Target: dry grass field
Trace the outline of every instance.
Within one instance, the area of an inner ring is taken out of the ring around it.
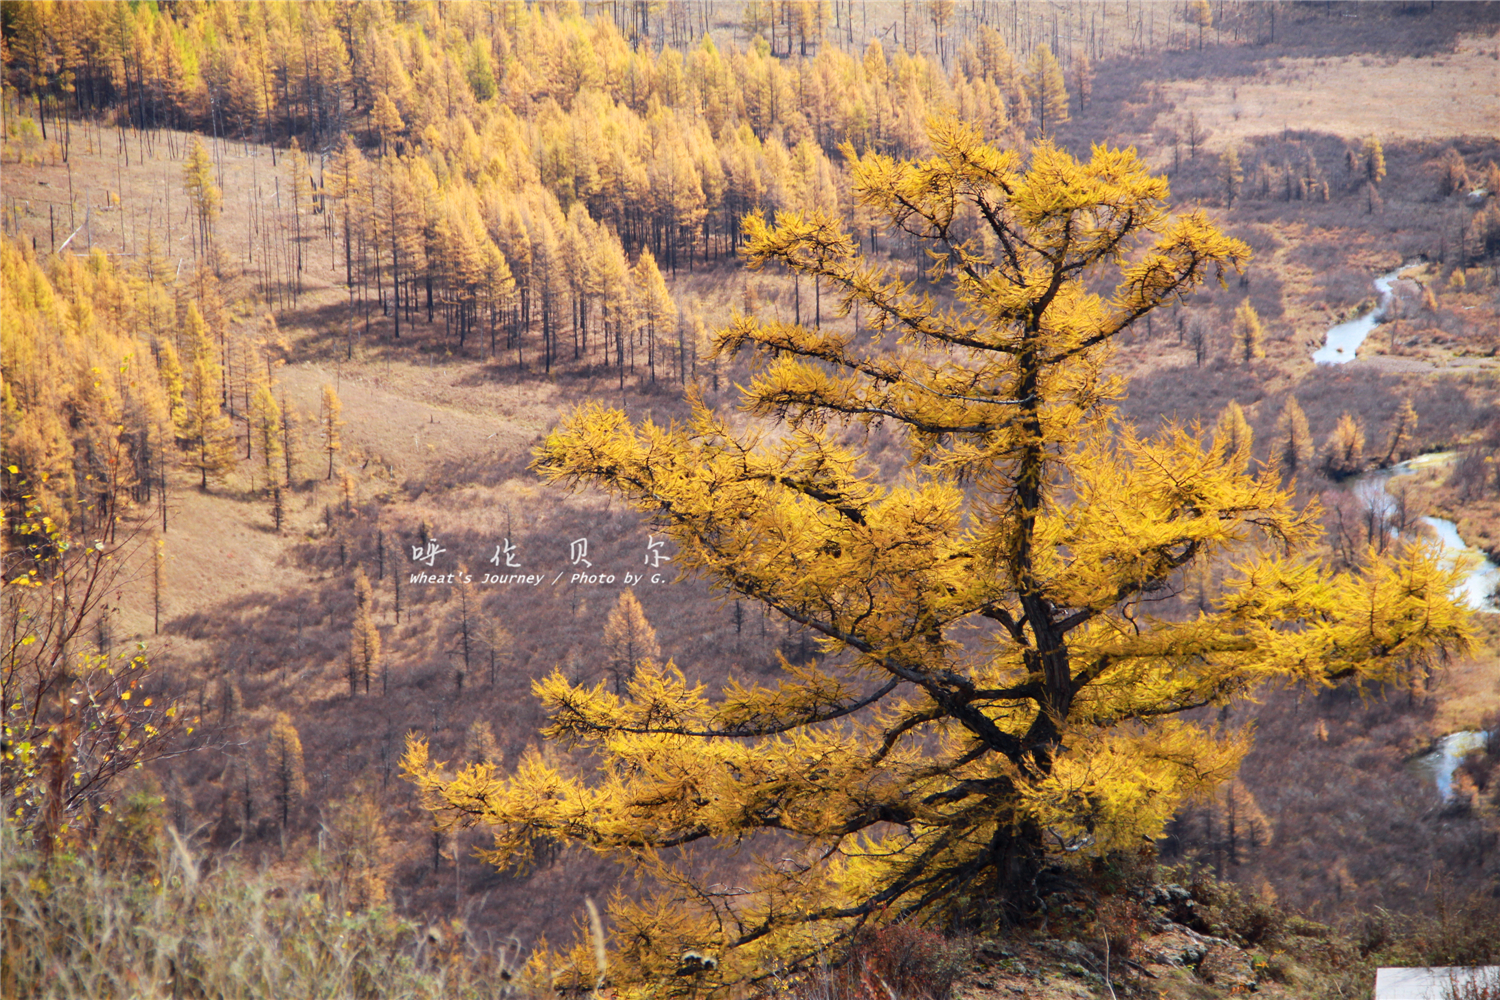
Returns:
[[[1211,134],[1206,145],[1215,152],[1250,138],[1286,130],[1326,132],[1351,139],[1374,135],[1383,139],[1440,142],[1467,135],[1493,136],[1500,121],[1500,39],[1486,35],[1462,37],[1452,52],[1420,56],[1370,55],[1276,58],[1264,72],[1252,78],[1180,80],[1163,85],[1164,96],[1175,105],[1178,116],[1195,112]]]

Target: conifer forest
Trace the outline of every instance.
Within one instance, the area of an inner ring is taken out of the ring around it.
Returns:
[[[1500,3],[1243,0],[3,0],[0,4],[0,997],[332,997],[879,1000],[1365,996],[1380,966],[1495,967],[1445,998],[1500,997]]]

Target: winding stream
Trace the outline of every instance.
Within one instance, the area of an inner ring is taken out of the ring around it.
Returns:
[[[1465,545],[1452,521],[1429,516],[1421,518],[1434,532],[1442,543],[1445,555],[1456,565],[1472,566],[1464,577],[1459,589],[1464,595],[1469,606],[1476,610],[1494,613],[1500,611],[1490,599],[1500,582],[1500,567],[1479,550]]]
[[[1455,773],[1463,757],[1470,753],[1483,750],[1489,737],[1487,732],[1470,730],[1451,733],[1437,740],[1432,750],[1413,759],[1410,765],[1420,773],[1431,776],[1445,801],[1453,798]]]
[[[1324,346],[1311,356],[1316,364],[1343,364],[1355,360],[1357,349],[1383,318],[1391,301],[1391,286],[1402,271],[1411,265],[1404,264],[1396,270],[1373,279],[1373,284],[1379,294],[1378,303],[1372,310],[1356,318],[1334,326],[1326,332]]]
[[[1488,598],[1500,584],[1500,567],[1481,550],[1464,544],[1453,521],[1433,516],[1425,516],[1419,519],[1430,528],[1442,546],[1444,554],[1451,564],[1466,569],[1457,591],[1464,595],[1466,603],[1475,611],[1497,613],[1500,609]],[[1445,465],[1455,457],[1452,451],[1420,455],[1386,469],[1373,470],[1354,477],[1350,480],[1351,487],[1363,502],[1388,514],[1394,509],[1395,501],[1386,490],[1388,483],[1397,476]]]
[[[1500,568],[1481,551],[1465,544],[1452,521],[1425,515],[1420,520],[1432,530],[1442,545],[1445,557],[1454,564],[1464,566],[1467,570],[1458,587],[1470,607],[1477,611],[1494,613],[1500,610],[1488,597],[1500,583]],[[1452,799],[1454,792],[1454,777],[1460,762],[1467,754],[1484,749],[1491,734],[1483,731],[1466,730],[1448,734],[1436,740],[1431,750],[1411,760],[1410,766],[1430,778],[1445,801]],[[1420,455],[1386,469],[1373,470],[1353,478],[1353,489],[1367,505],[1378,505],[1387,515],[1393,510],[1395,502],[1385,488],[1397,476],[1444,465],[1454,458],[1452,451]]]

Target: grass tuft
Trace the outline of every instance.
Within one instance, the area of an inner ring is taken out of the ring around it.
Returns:
[[[3,855],[3,955],[0,959],[0,995],[53,1000],[107,1000],[111,998],[199,998],[231,996],[468,999],[503,997],[513,990],[504,956],[479,952],[462,934],[439,936],[449,947],[434,947],[424,929],[384,908],[348,909],[342,899],[281,882],[271,871],[254,872],[233,861],[212,869],[175,833],[155,845],[155,856],[127,871],[104,866],[94,853],[57,857],[47,864],[6,824],[0,832],[0,851]]]

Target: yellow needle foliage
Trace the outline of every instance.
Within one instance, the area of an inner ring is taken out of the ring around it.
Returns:
[[[1249,471],[1246,447],[1178,429],[1149,440],[1111,423],[1116,386],[1104,368],[1111,338],[1137,318],[1250,255],[1199,213],[1170,217],[1166,180],[1151,176],[1134,152],[1097,148],[1086,163],[1042,142],[1026,161],[958,123],[933,122],[928,131],[936,155],[920,163],[849,151],[860,204],[927,245],[933,278],[952,292],[943,303],[868,260],[835,222],[817,213],[745,220],[748,266],[780,265],[836,291],[842,308],[875,315],[872,337],[740,316],[716,337],[719,351],[753,350],[765,361],[743,393],[748,412],[781,422],[777,434],[737,435],[700,402],[687,426],[631,425],[622,413],[592,405],[577,412],[539,448],[537,467],[553,483],[599,485],[624,497],[673,535],[679,564],[820,633],[822,661],[786,669],[777,686],[730,683],[714,697],[671,665],[643,664],[621,695],[554,674],[535,685],[551,716],[546,739],[587,751],[592,766],[570,771],[550,747],[528,754],[508,776],[482,764],[448,777],[416,739],[404,763],[440,822],[492,824],[495,864],[522,866],[558,840],[616,858],[661,888],[653,899],[612,903],[615,955],[601,971],[587,946],[550,959],[554,983],[585,987],[603,973],[615,988],[651,996],[723,991],[801,964],[866,921],[1025,918],[1039,872],[1052,854],[1111,852],[1157,836],[1178,806],[1232,776],[1249,736],[1175,717],[1276,681],[1327,684],[1344,677],[1392,681],[1432,652],[1464,645],[1468,627],[1434,552],[1415,548],[1353,577],[1298,554],[1316,539],[1315,511],[1295,509],[1275,470]],[[840,435],[877,421],[903,428],[911,461],[897,483],[879,483]],[[1159,613],[1194,563],[1233,562],[1218,603],[1190,618]],[[739,845],[749,840],[756,859],[698,851],[693,844]]]

